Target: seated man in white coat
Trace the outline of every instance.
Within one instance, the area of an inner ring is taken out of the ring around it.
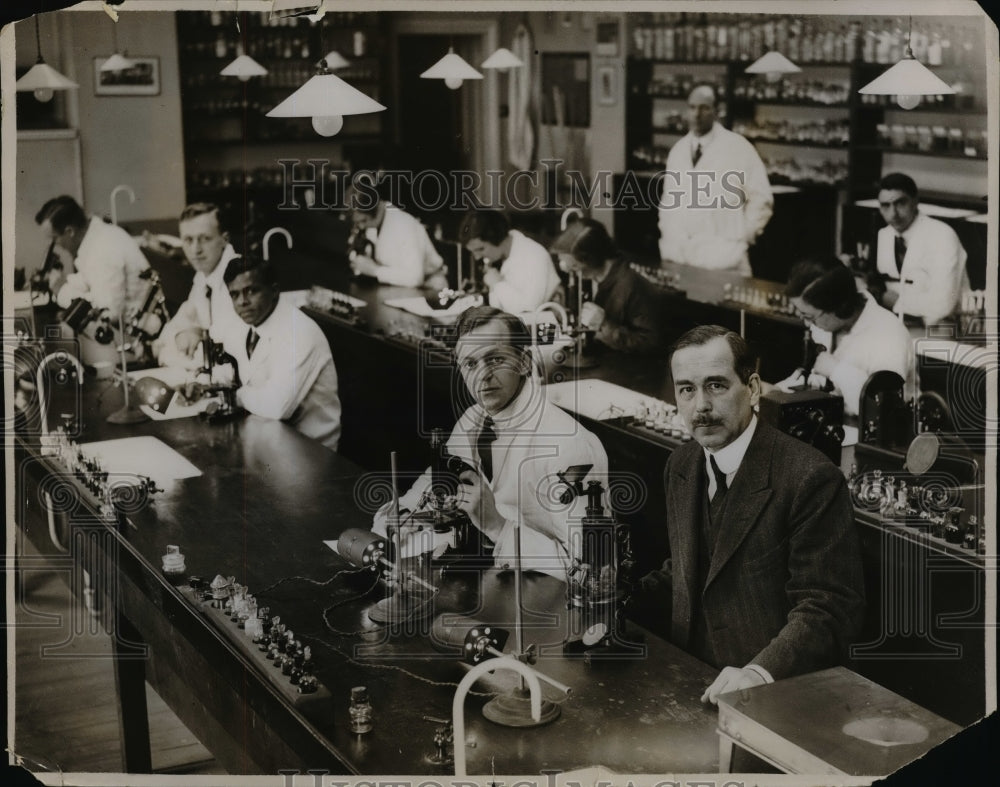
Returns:
[[[507,220],[498,210],[480,209],[467,214],[459,230],[459,240],[476,260],[484,263],[483,283],[488,289],[488,305],[513,313],[532,311],[551,298],[560,285],[560,280],[551,256],[546,248],[517,230],[510,229]]]
[[[245,326],[241,332],[229,332],[224,339],[224,349],[236,359],[241,384],[236,393],[237,403],[252,414],[287,422],[303,434],[316,440],[331,450],[336,450],[341,432],[337,374],[327,339],[317,324],[280,293],[272,266],[258,257],[236,257],[229,262],[224,273],[224,280],[235,311]]]
[[[597,437],[546,398],[536,376],[532,372],[530,332],[518,317],[490,306],[477,306],[464,312],[457,325],[456,360],[461,377],[476,402],[461,415],[447,443],[447,450],[474,468],[459,474],[458,505],[493,546],[494,565],[500,568],[514,567],[517,524],[520,520],[522,567],[565,580],[573,558],[580,558],[580,538],[572,538],[572,522],[579,522],[586,501],[578,498],[571,506],[556,504],[548,493],[558,481],[556,475],[574,465],[593,465],[586,478],[605,482],[608,468],[606,453]],[[409,510],[416,510],[431,482],[429,470],[400,499],[401,522]],[[388,505],[375,516],[374,530],[385,534]]]
[[[966,264],[967,254],[954,230],[948,224],[920,213],[917,187],[913,179],[903,173],[892,173],[885,176],[879,184],[878,200],[880,212],[887,225],[878,232],[876,265],[885,282],[886,290],[881,299],[882,304],[900,315],[918,318],[928,325],[949,317],[958,307],[963,290],[969,288]]]
[[[717,98],[714,87],[704,84],[695,87],[688,96],[687,120],[689,132],[672,147],[667,160],[659,209],[660,259],[710,269],[732,269],[751,276],[748,250],[763,230],[773,213],[773,198],[765,167],[754,147],[742,136],[726,129],[717,122]]]
[[[195,270],[191,290],[188,297],[164,327],[154,345],[154,351],[161,366],[178,366],[193,368],[199,363],[194,351],[207,330],[214,341],[221,342],[227,330],[243,330],[242,323],[237,316],[223,278],[228,262],[238,255],[229,241],[229,236],[218,207],[209,203],[194,203],[184,208],[179,220],[179,234],[185,257]]]
[[[383,284],[411,287],[445,288],[447,282],[443,272],[443,260],[435,248],[423,224],[416,218],[380,197],[370,183],[359,180],[357,187],[349,188],[346,195],[347,203],[355,229],[369,241],[371,254],[349,250],[350,264],[354,274],[374,277]]]
[[[137,243],[126,231],[95,216],[88,218],[82,207],[72,197],[64,195],[48,200],[36,214],[35,220],[63,261],[63,269],[54,268],[49,274],[48,285],[59,306],[67,309],[76,298],[83,298],[96,309],[105,310],[113,321],[137,311],[141,308],[148,286],[141,276],[150,266]]]

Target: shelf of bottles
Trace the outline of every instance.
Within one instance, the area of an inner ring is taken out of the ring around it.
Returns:
[[[739,75],[734,80],[732,100],[734,103],[743,102],[751,102],[757,105],[776,105],[802,107],[841,108],[845,109],[849,108],[850,84],[848,77],[841,80],[825,79],[785,78],[773,82],[766,79],[747,75]]]
[[[189,144],[222,145],[308,141],[318,140],[308,118],[266,119],[266,113],[316,73],[317,63],[329,50],[336,50],[351,61],[336,74],[376,99],[380,98],[380,61],[374,53],[381,45],[380,32],[371,28],[373,15],[353,12],[326,13],[321,25],[310,22],[306,17],[279,17],[266,13],[207,11],[177,13],[185,139]],[[337,142],[376,141],[383,134],[380,117],[348,118]],[[269,71],[245,82],[219,74],[224,66],[243,53],[251,56]]]
[[[856,62],[892,65],[903,57],[907,41],[908,19],[904,17],[849,17],[845,16],[804,18],[757,14],[655,12],[634,15],[630,55],[637,58],[666,61],[712,62],[754,61],[770,50],[778,50],[796,64],[832,65]],[[952,23],[952,18],[921,17],[913,20],[910,44],[915,58],[926,65],[961,68],[979,68],[981,57],[977,52],[976,33],[972,27]]]

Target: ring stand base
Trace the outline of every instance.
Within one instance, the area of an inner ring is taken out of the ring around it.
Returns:
[[[420,619],[427,616],[431,610],[429,599],[408,595],[401,597],[398,593],[378,601],[368,612],[368,617],[375,623],[401,623],[415,619]]]
[[[547,724],[559,718],[561,711],[561,707],[547,700],[542,700],[540,721],[536,721],[532,718],[531,709],[530,694],[526,689],[516,688],[512,693],[498,696],[486,703],[482,711],[484,716],[489,720],[500,725],[510,727],[532,727]]]

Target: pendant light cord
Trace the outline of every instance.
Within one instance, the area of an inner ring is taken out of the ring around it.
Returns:
[[[41,51],[40,42],[39,22],[37,13],[34,16],[35,26],[37,59],[36,64],[44,63]]]

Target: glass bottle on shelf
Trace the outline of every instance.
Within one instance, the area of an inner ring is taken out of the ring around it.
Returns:
[[[927,49],[927,63],[932,66],[939,66],[942,62],[942,49],[941,36],[939,30],[934,30],[931,34]]]
[[[801,60],[804,64],[814,61],[812,21],[804,21],[802,28],[802,32],[800,44]]]

